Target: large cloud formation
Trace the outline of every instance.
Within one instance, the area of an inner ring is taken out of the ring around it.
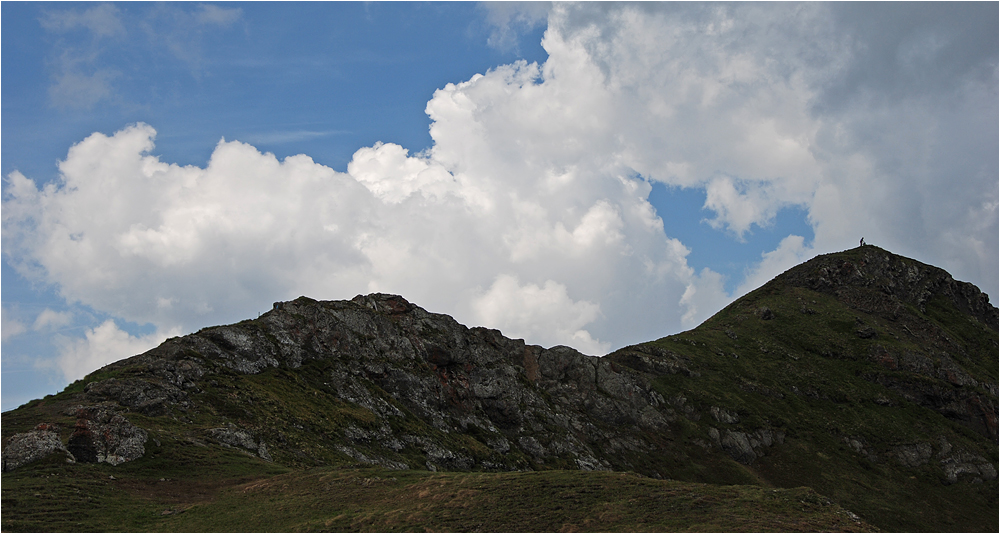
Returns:
[[[240,141],[220,141],[206,167],[172,165],[153,155],[155,130],[140,122],[108,136],[97,132],[71,148],[59,167],[63,182],[41,188],[18,172],[11,173],[3,208],[4,251],[20,271],[57,286],[64,297],[125,320],[156,325],[158,336],[253,316],[275,300],[305,295],[328,300],[373,291],[396,292],[425,307],[544,345],[567,344],[592,354],[692,327],[729,301],[721,276],[707,269],[696,273],[685,260],[692,244],[673,238],[647,200],[651,181],[705,190],[713,226],[739,239],[755,225],[765,226],[786,206],[804,207],[816,234],[812,243],[790,235],[746,277],[741,293],[815,253],[851,247],[861,235],[885,247],[944,266],[996,296],[998,244],[997,77],[996,6],[977,7],[829,5],[825,4],[554,5],[542,45],[549,55],[544,64],[517,62],[439,89],[427,105],[433,147],[417,155],[391,143],[358,149],[344,173],[318,164],[304,154],[280,160]],[[64,355],[101,353],[81,343],[108,343],[134,351],[138,342],[106,322],[66,348]],[[89,371],[78,365],[67,375]]]

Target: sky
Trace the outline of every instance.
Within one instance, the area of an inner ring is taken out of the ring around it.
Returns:
[[[582,3],[4,3],[0,4],[2,140],[2,410],[50,394],[105,364],[145,351],[170,337],[258,316],[276,302],[301,296],[334,301],[372,292],[398,293],[421,307],[543,346],[568,345],[594,356],[692,328],[746,292],[810,257],[870,243],[938,267],[998,298],[998,3]]]

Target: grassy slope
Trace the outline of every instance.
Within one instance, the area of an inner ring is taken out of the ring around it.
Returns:
[[[954,448],[974,451],[995,463],[998,455],[996,443],[931,410],[920,407],[866,377],[883,375],[909,381],[929,381],[927,377],[878,365],[869,356],[874,351],[896,354],[921,351],[921,341],[906,335],[892,321],[849,308],[830,295],[783,284],[780,278],[749,294],[693,330],[645,344],[686,356],[696,377],[679,374],[660,376],[655,385],[665,398],[683,395],[706,416],[712,405],[739,415],[740,421],[730,425],[708,417],[684,422],[690,435],[706,438],[710,425],[720,430],[749,431],[762,427],[779,429],[786,433],[785,444],[757,461],[751,470],[765,485],[788,486],[806,485],[830,497],[886,531],[997,531],[997,482],[945,484],[937,456],[918,468],[904,468],[890,458],[895,447],[929,441],[937,455],[939,439],[944,436]],[[950,339],[963,341],[971,350],[956,358],[971,375],[996,383],[996,334],[939,299],[928,304],[926,314],[911,308],[907,311],[933,321]],[[881,458],[874,462],[849,447],[848,439],[856,439]],[[876,339],[863,339],[855,333],[861,324],[879,332]],[[713,457],[706,457],[703,465],[687,465],[686,469],[712,470]],[[767,306],[775,316],[770,320],[760,320],[758,311]],[[680,472],[673,478],[691,478],[692,472]],[[719,465],[719,469],[732,470],[731,465]]]
[[[117,466],[102,464],[66,464],[59,454],[2,475],[2,531],[409,531],[420,530],[563,531],[867,531],[873,528],[809,488],[774,490],[755,485],[722,485],[656,480],[633,474],[553,470],[515,473],[440,473],[368,469],[332,450],[318,451],[306,432],[288,436],[289,441],[306,440],[301,446],[327,460],[328,466],[288,468],[209,441],[200,430],[214,425],[208,413],[190,412],[184,418],[129,416],[150,433],[144,458]],[[326,419],[344,418],[352,424],[364,424],[365,414],[355,414],[356,407],[318,400],[291,394],[279,401],[283,381],[269,380],[262,373],[243,385],[243,398],[273,416],[290,417],[281,425],[294,429],[295,422],[326,411]],[[64,443],[76,422],[66,411],[83,401],[77,385],[3,415],[4,434],[25,431],[41,420],[61,424]]]
[[[183,479],[159,478],[139,461],[130,466],[76,465],[42,462],[4,476],[3,531],[410,531],[704,531],[871,531],[871,527],[808,488],[768,489],[755,486],[726,486],[655,480],[628,473],[564,471],[501,473],[439,473],[351,468],[319,468],[295,470],[275,475],[278,467],[244,459],[238,462],[218,459],[226,477],[191,471]]]

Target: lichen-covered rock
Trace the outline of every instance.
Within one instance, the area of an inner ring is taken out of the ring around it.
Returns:
[[[742,432],[734,432],[726,430],[721,439],[721,446],[732,458],[741,463],[746,465],[750,465],[756,460],[757,456],[751,445],[746,433]]]
[[[87,397],[94,402],[113,400],[121,405],[150,416],[164,415],[174,408],[186,406],[187,393],[172,383],[164,381],[153,381],[137,378],[110,378],[100,381],[91,382],[84,387]]]
[[[721,447],[731,458],[745,465],[752,465],[758,458],[767,454],[767,450],[773,446],[783,444],[785,436],[784,432],[763,428],[750,432],[725,430],[722,432],[711,426],[708,431],[709,436],[716,446]]]
[[[2,453],[2,471],[7,472],[57,453],[64,454],[68,462],[73,462],[74,458],[60,440],[58,425],[42,423],[29,432],[16,434],[7,440]]]
[[[267,461],[273,461],[268,451],[266,444],[263,439],[256,439],[253,434],[247,431],[236,428],[233,424],[225,428],[214,428],[208,429],[207,433],[212,437],[224,445],[242,449]]]
[[[148,432],[130,423],[124,416],[105,406],[88,406],[77,409],[77,422],[73,433],[70,437],[67,448],[79,462],[90,463],[104,462],[113,465],[117,465],[142,457],[145,453],[145,444],[148,438]]]
[[[944,471],[947,484],[954,484],[959,482],[961,476],[968,476],[973,480],[995,480],[997,477],[997,470],[995,465],[983,457],[963,451],[959,451],[949,455],[941,460],[941,464]]]
[[[895,452],[897,460],[900,464],[912,467],[917,467],[927,463],[930,459],[933,452],[931,444],[927,442],[917,443],[918,444],[903,445],[896,447]]]
[[[709,412],[716,421],[729,424],[739,423],[740,420],[737,414],[732,413],[725,409],[714,406],[710,406]]]

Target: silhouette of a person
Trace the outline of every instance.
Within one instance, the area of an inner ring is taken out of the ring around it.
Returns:
[[[860,246],[864,247],[866,243],[865,242],[864,238],[862,237],[860,241]]]

